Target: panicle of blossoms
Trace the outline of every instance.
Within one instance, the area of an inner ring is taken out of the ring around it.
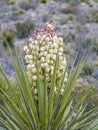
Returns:
[[[54,30],[54,25],[53,21],[49,20],[45,25],[43,28],[35,30],[32,37],[28,40],[28,43],[24,46],[24,50],[26,55],[25,54],[25,58],[27,65],[27,73],[30,81],[32,85],[32,89],[33,89],[35,95],[37,95],[38,91],[37,90],[37,78],[36,59],[38,56],[38,59],[40,66],[42,70],[42,75],[44,78],[44,74],[45,72],[47,83],[48,83],[47,85],[48,93],[51,87],[51,76],[53,76],[54,68],[54,64],[56,59],[57,51],[58,53],[58,62],[56,74],[56,84],[55,89],[54,91],[56,92],[58,88],[57,89],[58,84],[61,79],[63,74],[64,74],[65,69],[67,62],[66,64],[66,59],[63,55],[63,40],[62,38],[57,36]],[[64,81],[66,82],[67,80],[67,73],[66,73]],[[61,93],[62,94],[64,90],[64,89],[62,86]]]

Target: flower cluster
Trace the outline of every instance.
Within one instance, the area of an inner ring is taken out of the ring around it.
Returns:
[[[25,54],[25,58],[27,65],[27,73],[29,77],[29,79],[32,84],[32,89],[34,90],[34,94],[37,94],[37,78],[36,59],[36,57],[38,61],[42,70],[43,77],[45,72],[46,79],[48,84],[47,85],[47,89],[49,90],[51,86],[51,76],[53,76],[55,60],[58,52],[58,58],[56,74],[56,81],[55,92],[57,89],[57,87],[60,80],[65,70],[66,64],[66,59],[63,55],[63,40],[60,36],[59,38],[54,31],[54,25],[52,21],[50,19],[43,28],[39,29],[34,31],[32,38],[29,39],[27,44],[24,46],[24,50],[26,55]],[[65,78],[64,82],[65,81],[66,83],[67,79],[67,72]],[[61,93],[63,92],[63,88],[62,87]]]

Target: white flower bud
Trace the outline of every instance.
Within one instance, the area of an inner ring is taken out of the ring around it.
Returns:
[[[53,51],[55,50],[51,49],[48,51],[53,54],[55,52]]]
[[[44,47],[41,47],[40,50],[41,51],[43,52],[45,49]]]
[[[34,74],[37,72],[36,68],[33,68],[32,71]]]
[[[34,76],[31,78],[35,81],[37,81],[37,76]]]
[[[36,86],[36,82],[33,82],[33,86],[35,87]]]
[[[37,94],[38,92],[39,91],[35,88],[34,90],[34,94]]]
[[[63,39],[64,38],[60,37],[58,38],[60,43],[63,43]]]
[[[33,69],[35,66],[35,64],[30,65],[32,66]]]
[[[27,61],[29,59],[29,55],[26,55],[25,58]]]
[[[32,60],[28,60],[28,63],[31,64],[34,62]]]
[[[37,46],[38,42],[36,39],[34,42]]]
[[[27,68],[29,71],[32,67],[32,65],[30,64],[29,65],[28,63]]]
[[[48,67],[48,63],[44,63],[44,67]]]
[[[34,57],[32,55],[28,55],[28,59],[32,60],[31,59]]]
[[[57,53],[57,49],[54,49],[54,53]]]
[[[48,59],[50,59],[50,55],[48,53],[47,58]]]
[[[41,67],[44,68],[44,64],[42,63],[41,62]]]
[[[40,52],[39,57],[40,55],[40,57],[44,55],[44,52]]]
[[[68,80],[65,76],[64,81],[64,82],[68,82],[66,81]]]
[[[59,60],[62,61],[63,61],[63,56],[59,56]]]
[[[42,54],[45,56],[47,56],[47,52],[46,51]]]
[[[53,44],[54,48],[58,48],[58,44],[56,43]]]
[[[62,54],[62,52],[58,52],[58,55],[61,56]]]
[[[41,39],[41,35],[37,35],[37,39],[40,40]]]
[[[59,49],[60,52],[63,52],[63,48],[61,46]]]
[[[55,61],[56,59],[56,55],[53,55],[52,59],[53,58]]]
[[[53,66],[49,67],[52,69],[50,70],[54,70],[54,67]]]
[[[49,72],[50,70],[49,66],[46,70],[46,72]]]
[[[31,43],[33,42],[33,39],[31,38],[30,37],[28,41]]]
[[[54,64],[54,61],[52,60],[49,61],[51,62],[49,63]]]
[[[44,62],[45,60],[45,58],[43,57],[41,57],[41,61]]]
[[[64,67],[62,66],[60,66],[60,70],[63,70]]]
[[[54,89],[54,92],[58,91],[57,90],[56,86]]]
[[[24,46],[23,50],[26,52],[28,48],[27,46]]]
[[[66,60],[63,60],[62,62],[62,66],[63,64],[64,66],[68,64],[67,63]]]
[[[64,89],[62,87],[61,92],[61,96],[64,92]]]
[[[30,49],[33,49],[33,44],[30,43],[29,45]]]
[[[53,71],[51,71],[50,74],[53,75]]]

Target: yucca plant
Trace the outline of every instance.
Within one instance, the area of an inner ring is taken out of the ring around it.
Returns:
[[[88,89],[85,89],[83,94],[79,97],[78,101],[74,104],[73,101],[74,97],[72,93],[74,89],[76,81],[81,71],[84,61],[84,55],[83,57],[80,61],[78,65],[74,70],[72,66],[72,68],[68,76],[66,75],[67,73],[67,63],[66,65],[61,67],[62,64],[65,59],[60,57],[62,57],[62,49],[60,49],[62,46],[62,41],[60,38],[57,42],[52,38],[56,35],[53,30],[53,25],[51,21],[48,21],[50,22],[46,24],[44,28],[35,32],[32,39],[30,39],[26,46],[24,48],[26,54],[27,70],[26,68],[22,60],[22,59],[17,53],[13,55],[11,51],[11,55],[14,67],[16,73],[15,78],[16,76],[16,83],[18,87],[19,95],[17,95],[16,91],[15,91],[13,86],[3,71],[0,68],[0,72],[3,76],[14,96],[14,100],[0,88],[0,94],[2,94],[5,98],[3,99],[4,103],[4,105],[0,105],[0,125],[1,127],[6,129],[7,130],[82,130],[98,130],[98,119],[96,115],[98,114],[98,108],[94,108],[87,112],[85,112],[86,105],[84,104],[84,100],[88,92]],[[52,49],[54,48],[56,57],[53,55],[50,56],[55,60],[52,61],[48,59],[49,61],[50,62],[46,62],[48,57],[47,56],[49,54],[54,54],[54,49],[53,51],[49,51],[52,45],[54,45],[53,39],[56,42],[55,46]],[[50,44],[50,46],[46,51],[43,49],[40,50],[40,48],[49,46]],[[49,43],[50,39],[48,38],[50,37],[52,41],[52,44]],[[43,45],[43,40],[47,41]],[[51,63],[53,67],[53,69],[51,69],[51,68]],[[55,40],[58,40],[57,36]],[[40,46],[39,50],[38,46]],[[43,61],[43,57],[44,55],[44,59]],[[46,53],[43,52],[47,52],[46,56]],[[51,38],[50,36],[51,33]],[[73,65],[74,67],[74,62]]]

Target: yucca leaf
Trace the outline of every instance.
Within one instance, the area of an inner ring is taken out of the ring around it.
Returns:
[[[6,129],[9,130],[14,130],[10,127],[12,126],[8,126],[10,125],[4,120],[0,118],[0,126],[1,126]]]
[[[60,115],[63,115],[63,112],[67,103],[69,97],[74,87],[74,85],[76,81],[76,80],[78,77],[81,71],[83,59],[82,59],[78,66],[77,67],[75,72],[73,72],[73,73],[66,85],[65,90],[63,96],[61,100],[61,104],[62,104],[60,107],[59,111],[55,120],[55,124],[54,122],[55,126],[59,120],[60,120],[62,116]]]
[[[7,94],[1,90],[3,89],[0,89],[0,90],[5,97],[10,106],[18,115],[18,117],[19,115],[21,119],[22,118],[24,122],[28,125],[28,121],[27,120],[19,109],[16,105],[8,96],[9,95],[5,95]]]

